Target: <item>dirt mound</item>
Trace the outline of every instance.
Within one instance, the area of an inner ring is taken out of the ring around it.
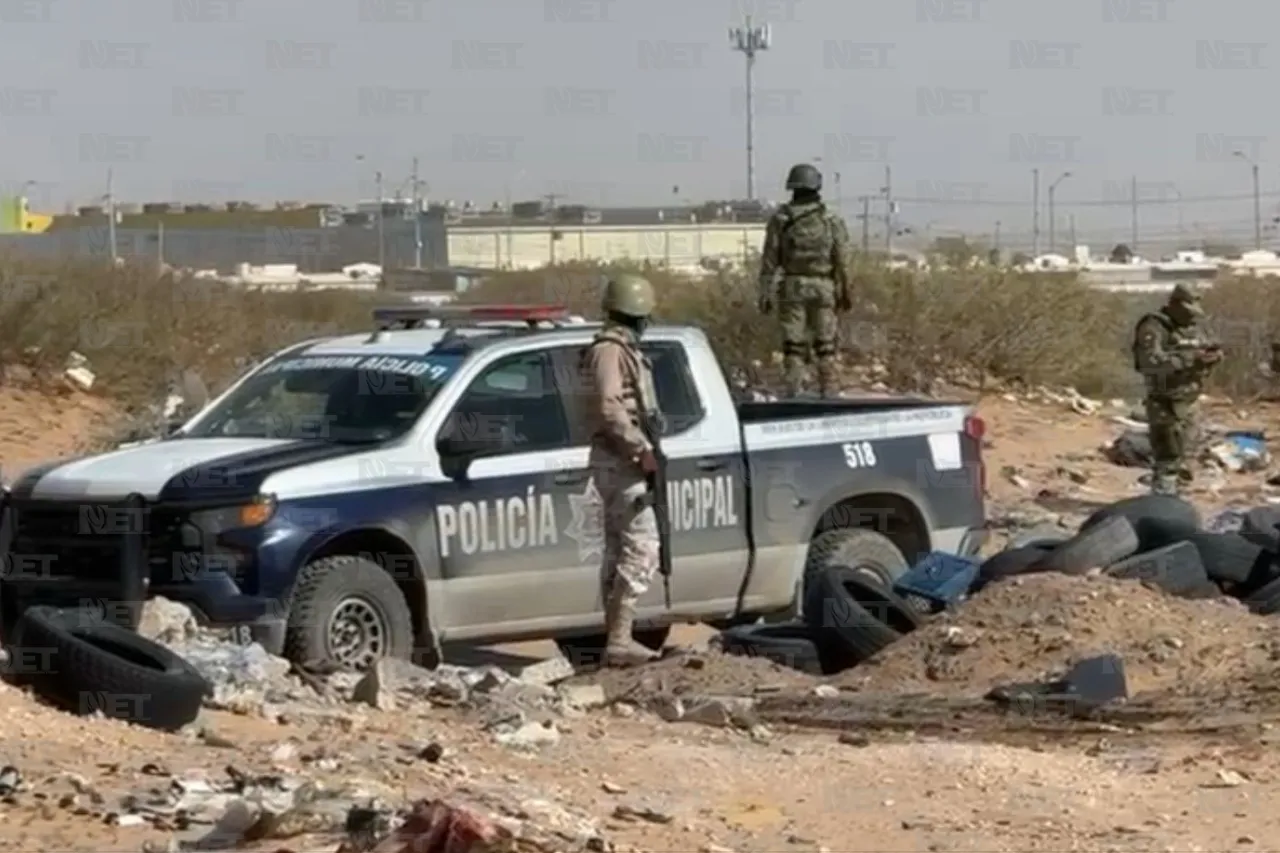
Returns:
[[[1185,687],[1194,682],[1207,688],[1240,678],[1269,661],[1275,623],[1248,614],[1238,602],[1226,599],[1192,601],[1173,598],[1133,581],[1045,574],[1020,578],[994,585],[950,615],[942,615],[861,667],[836,676],[837,685],[880,691],[921,690],[931,692],[980,693],[997,683],[1038,678],[1061,670],[1075,660],[1101,653],[1115,653],[1124,659],[1131,692]]]
[[[771,688],[795,688],[816,684],[814,677],[763,658],[728,655],[715,651],[701,651],[694,653],[678,654],[642,667],[594,672],[575,677],[577,682],[602,684],[610,698],[622,699],[662,694],[735,695],[749,696]]]

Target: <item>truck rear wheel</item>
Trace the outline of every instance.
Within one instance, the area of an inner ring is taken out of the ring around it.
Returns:
[[[412,614],[402,592],[383,568],[370,560],[354,556],[340,555],[320,559],[306,565],[299,574],[291,599],[285,645],[285,657],[301,666],[363,671],[383,657],[408,658],[413,651],[414,632]]]
[[[821,532],[810,544],[804,574],[802,594],[808,594],[813,578],[831,568],[848,568],[888,589],[911,567],[900,549],[887,537],[875,531],[855,528],[838,528]]]

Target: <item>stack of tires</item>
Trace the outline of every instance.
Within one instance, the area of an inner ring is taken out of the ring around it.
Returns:
[[[982,563],[971,594],[994,582],[1013,576],[1049,572],[1083,574],[1099,567],[1108,576],[1142,581],[1177,597],[1198,598],[1232,595],[1246,601],[1256,612],[1280,611],[1280,511],[1264,508],[1248,512],[1240,532],[1224,533],[1204,531],[1198,511],[1190,504],[1174,496],[1144,495],[1115,502],[1096,511],[1085,520],[1075,535],[1042,536],[1034,532]]]
[[[833,674],[857,665],[921,625],[931,609],[926,602],[906,599],[892,591],[893,581],[907,571],[910,563],[892,541],[878,532],[858,529],[833,529],[820,534],[811,546],[806,571],[802,621],[783,624],[755,624],[729,628],[720,635],[720,647],[728,653],[766,658],[780,664],[812,674]]]

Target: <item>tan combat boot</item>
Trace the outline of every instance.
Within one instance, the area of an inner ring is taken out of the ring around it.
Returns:
[[[635,641],[632,635],[634,623],[634,605],[628,600],[626,583],[618,582],[608,600],[606,610],[607,643],[604,656],[605,665],[611,667],[627,667],[647,663],[657,659],[659,655],[641,644]]]

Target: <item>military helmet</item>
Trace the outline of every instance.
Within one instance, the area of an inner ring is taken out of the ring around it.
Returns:
[[[787,175],[786,186],[787,190],[803,190],[820,191],[822,186],[822,174],[813,164],[801,163],[792,167]]]
[[[1201,295],[1193,286],[1186,283],[1178,283],[1171,292],[1169,298],[1169,304],[1183,307],[1191,314],[1197,316],[1203,315]]]
[[[603,302],[603,309],[606,313],[613,312],[636,318],[647,318],[652,312],[655,306],[655,295],[651,283],[644,277],[633,274],[621,274],[610,279],[605,286]]]

